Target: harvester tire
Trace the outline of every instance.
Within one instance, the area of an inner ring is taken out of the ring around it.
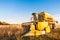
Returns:
[[[52,29],[56,28],[55,27],[55,24],[52,24]]]

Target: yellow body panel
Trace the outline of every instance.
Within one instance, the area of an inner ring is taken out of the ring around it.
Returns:
[[[48,27],[48,22],[38,22],[38,28],[37,26],[38,30],[42,31],[43,30],[47,27]]]
[[[33,22],[30,26],[30,30],[33,31],[35,30],[35,25],[34,27]]]
[[[49,33],[51,31],[49,26],[47,26],[46,29],[46,33]]]

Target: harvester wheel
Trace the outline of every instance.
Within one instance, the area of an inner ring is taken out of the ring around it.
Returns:
[[[52,24],[52,29],[56,28],[55,27],[55,24]]]

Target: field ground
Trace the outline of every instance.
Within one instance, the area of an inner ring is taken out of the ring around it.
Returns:
[[[15,25],[0,25],[0,40],[60,40],[60,28],[58,28],[59,26],[58,24],[57,27],[49,33],[47,34],[35,37],[31,37],[33,36],[29,37],[31,36],[27,37],[20,38],[22,37],[20,37],[22,33],[26,32],[26,29],[28,28],[24,28],[20,26],[22,25],[17,25],[13,24]]]

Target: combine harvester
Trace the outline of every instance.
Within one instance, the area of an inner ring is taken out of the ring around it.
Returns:
[[[48,33],[50,33],[52,29],[56,28],[55,27],[55,24],[58,23],[51,15],[46,12],[43,11],[43,12],[36,14],[38,13],[32,13],[33,19],[32,17],[32,21],[30,25],[30,29],[29,30],[31,31],[29,31],[25,34],[22,36],[37,36],[42,35]]]

